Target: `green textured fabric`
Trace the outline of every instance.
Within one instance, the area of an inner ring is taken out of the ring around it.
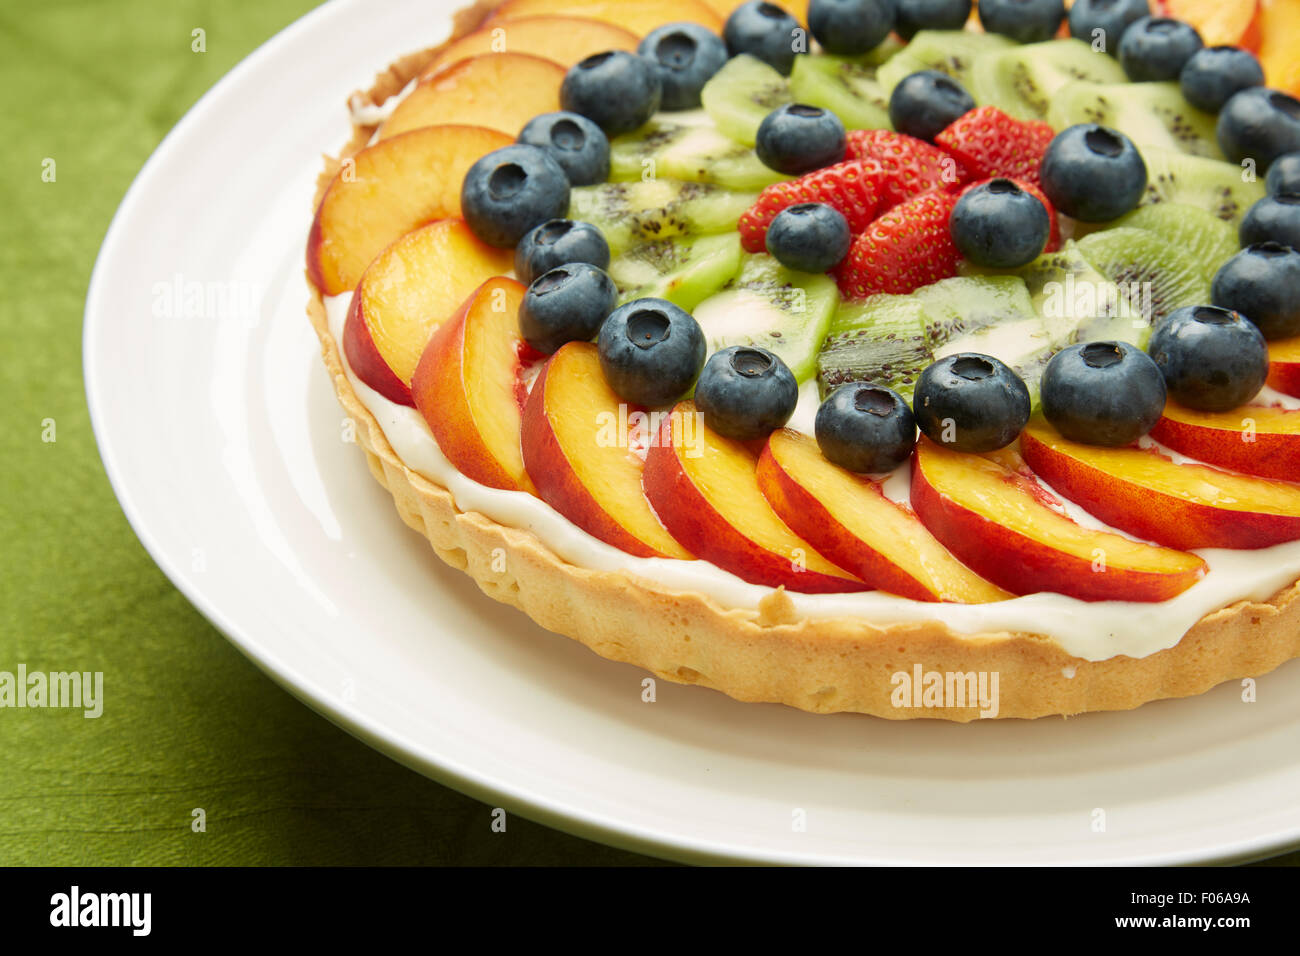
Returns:
[[[111,708],[92,721],[71,710],[0,709],[0,865],[561,863],[614,864],[653,862],[511,817],[505,834],[491,832],[490,808],[406,770],[340,731],[272,684],[201,618],[149,560],[118,509],[99,462],[83,398],[80,344],[82,307],[93,260],[111,217],[136,171],[183,112],[244,55],[313,5],[309,0],[50,0],[0,8],[0,136],[0,249],[0,379],[3,383],[0,506],[0,671],[101,670],[113,689]],[[206,53],[191,52],[191,30],[206,30]],[[196,807],[206,811],[206,832],[191,829]],[[55,180],[44,182],[46,160],[54,160]]]

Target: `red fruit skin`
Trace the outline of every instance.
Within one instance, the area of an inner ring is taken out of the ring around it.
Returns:
[[[994,106],[985,106],[965,114],[936,137],[936,143],[965,167],[973,180],[1003,177],[1040,186],[1039,170],[1043,154],[1056,134],[1051,125],[1038,121],[1021,121],[1006,114]]]
[[[744,249],[752,253],[766,251],[766,232],[775,216],[790,206],[802,203],[817,202],[828,204],[843,214],[854,234],[863,231],[878,214],[881,177],[878,170],[856,161],[846,161],[807,174],[797,179],[775,184],[764,189],[755,204],[741,216],[738,225]]]
[[[916,196],[881,216],[854,240],[849,252],[835,272],[841,294],[850,299],[862,299],[878,293],[905,294],[942,279],[956,276],[961,257],[949,233],[949,218],[958,198],[954,190],[940,189]]]
[[[1022,190],[1034,196],[1042,203],[1048,214],[1050,226],[1049,236],[1042,253],[1048,253],[1058,251],[1061,245],[1061,237],[1058,217],[1053,205],[1037,185],[1027,181],[1011,178]],[[958,197],[973,189],[990,181],[989,178],[958,187],[957,192]],[[1012,177],[992,177],[996,178],[1010,178]]]
[[[856,130],[848,133],[846,157],[871,164],[883,173],[880,214],[916,196],[934,189],[954,186],[970,180],[970,173],[962,163],[944,150],[918,139],[888,130]]]

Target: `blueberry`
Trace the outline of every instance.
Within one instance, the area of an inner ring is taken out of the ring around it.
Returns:
[[[792,69],[797,48],[806,50],[806,44],[803,40],[803,30],[796,19],[778,5],[758,0],[750,0],[734,10],[727,19],[723,35],[730,56],[747,54],[762,60],[787,77]]]
[[[518,137],[519,142],[545,149],[565,172],[572,186],[591,185],[604,182],[609,178],[610,164],[610,144],[604,132],[591,120],[577,113],[558,111],[535,117],[524,126]]]
[[[524,339],[539,352],[551,354],[569,341],[591,341],[617,304],[618,292],[612,280],[602,269],[588,263],[574,262],[548,271],[532,282],[524,296],[518,314],[519,326]]]
[[[936,70],[923,70],[909,75],[902,79],[892,91],[889,102],[889,113],[892,124],[898,132],[930,142],[950,124],[975,107],[974,99],[958,81]]]
[[[550,270],[569,263],[589,263],[602,270],[609,266],[611,255],[606,239],[598,228],[588,223],[562,219],[553,219],[539,225],[526,234],[516,248],[514,260],[516,276],[520,282],[529,283]]]
[[[795,103],[782,105],[767,115],[758,128],[755,148],[759,159],[770,168],[787,174],[798,175],[839,162],[844,158],[847,142],[845,126],[834,113],[818,107]]]
[[[978,7],[979,19],[986,32],[1007,36],[1021,43],[1034,43],[1048,41],[1054,37],[1066,15],[1064,0],[980,0]]]
[[[599,358],[608,384],[619,396],[632,403],[649,407],[666,405],[681,397],[697,379],[705,360],[706,342],[702,329],[691,315],[668,301],[655,298],[644,298],[631,301],[614,310],[600,328],[598,343]]]
[[[1067,439],[1088,444],[1114,447],[1126,445],[1147,434],[1161,417],[1167,398],[1165,381],[1160,369],[1146,353],[1129,343],[1100,341],[1071,346],[1056,354],[1047,365],[1042,380],[1042,407],[1045,417]]]
[[[1180,75],[1181,90],[1185,99],[1196,108],[1217,114],[1232,96],[1241,90],[1263,85],[1265,78],[1258,59],[1248,51],[1233,46],[1215,46],[1198,50],[1187,62]]]
[[[1148,350],[1164,377],[1170,396],[1182,406],[1203,411],[1228,411],[1252,399],[1264,385],[1269,368],[1267,345],[1257,328],[1237,312],[1210,306],[1189,306],[1171,313],[1153,332]]]
[[[792,415],[798,402],[799,388],[793,373],[779,357],[760,347],[732,346],[713,353],[700,374],[694,397],[696,406],[703,414],[705,424],[713,431],[727,438],[747,440],[763,437],[786,424]]]
[[[1275,196],[1285,193],[1295,193],[1300,192],[1300,151],[1277,157],[1269,168],[1266,183],[1268,194]]]
[[[720,37],[700,24],[689,22],[678,22],[659,27],[647,34],[638,47],[638,53],[658,66],[662,91],[660,108],[669,111],[689,110],[701,106],[701,90],[708,80],[724,66],[728,58],[726,45]]]
[[[1300,251],[1273,241],[1247,247],[1225,263],[1214,276],[1211,287],[1211,298],[1214,305],[1239,312],[1258,327],[1265,339],[1274,340],[1300,335]]]
[[[1014,268],[1028,263],[1041,254],[1049,238],[1051,226],[1049,214],[1039,199],[1021,189],[1016,183],[1008,179],[999,178],[972,188],[960,197],[950,217],[950,231],[954,242],[965,258],[976,265],[992,268]]]
[[[610,51],[586,57],[568,70],[561,87],[561,103],[564,110],[578,113],[592,120],[610,137],[635,130],[645,124],[659,108],[662,94],[659,68],[650,61],[628,51]]]
[[[1017,438],[1030,417],[1031,401],[1027,386],[1017,374],[995,357],[974,353],[958,353],[939,360],[925,369],[918,379],[913,400],[915,419],[921,431],[932,440],[956,451],[979,453],[994,451],[1006,446]]]
[[[562,217],[569,207],[569,183],[562,168],[546,151],[531,145],[516,144],[498,149],[482,157],[471,166],[464,179],[461,194],[462,215],[477,237],[490,245],[507,248],[514,247],[529,230],[546,220]]]
[[[853,472],[864,474],[885,474],[893,471],[907,460],[915,447],[917,430],[913,412],[898,393],[889,388],[863,383],[849,383],[838,388],[819,406],[815,419],[815,435],[823,456],[832,463]]]
[[[1269,195],[1255,203],[1242,221],[1239,231],[1240,242],[1243,247],[1262,243],[1272,240],[1300,251],[1300,193],[1283,193],[1275,196]]]
[[[970,0],[895,0],[895,31],[905,40],[911,40],[914,35],[921,30],[962,30],[969,18],[973,4]]]
[[[1216,131],[1219,144],[1229,161],[1237,165],[1249,158],[1254,160],[1261,171],[1268,169],[1275,159],[1287,153],[1300,151],[1300,101],[1285,93],[1263,87],[1252,87],[1237,93],[1231,97],[1220,112]]]
[[[801,203],[786,208],[773,219],[766,234],[766,250],[786,267],[800,272],[815,273],[827,272],[841,261],[848,252],[852,241],[852,235],[847,220],[839,211],[828,205],[820,203]]]
[[[1121,37],[1128,26],[1150,14],[1149,0],[1075,0],[1069,11],[1069,29],[1072,37],[1113,56],[1117,55]],[[1094,45],[1101,39],[1100,49]]]
[[[1094,124],[1079,124],[1063,131],[1052,140],[1045,152],[1040,168],[1041,189],[1057,210],[1073,218],[1087,222],[1104,222],[1112,220],[1136,207],[1146,188],[1147,170],[1143,158],[1129,138],[1116,130]]]
[[[1127,76],[1134,82],[1161,81],[1176,81],[1189,60],[1204,44],[1199,32],[1188,23],[1170,18],[1148,16],[1136,21],[1125,30],[1120,41],[1118,58]]]
[[[854,56],[866,53],[880,44],[892,31],[895,19],[894,0],[810,0],[807,17],[810,30],[826,53],[844,56]]]

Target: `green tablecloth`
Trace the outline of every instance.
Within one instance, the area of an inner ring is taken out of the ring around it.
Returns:
[[[411,773],[348,736],[273,685],[199,616],[147,557],[125,521],[102,472],[83,399],[80,344],[82,307],[93,260],[111,217],[136,171],[186,108],[255,46],[313,6],[311,0],[66,0],[0,8],[0,87],[4,92],[0,220],[0,322],[3,392],[0,581],[0,671],[103,671],[116,689],[111,709],[94,721],[68,710],[0,709],[0,864],[208,864],[626,863],[644,860],[513,818],[505,834],[492,833],[489,808]],[[206,30],[206,53],[191,52],[191,30]],[[191,829],[195,807],[206,811],[206,832]],[[53,159],[54,182],[41,176]]]

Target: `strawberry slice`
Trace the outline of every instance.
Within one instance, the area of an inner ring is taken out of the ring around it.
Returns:
[[[975,179],[1005,177],[1039,186],[1039,169],[1043,155],[1056,133],[1051,126],[1041,121],[1021,121],[1006,114],[994,106],[985,106],[969,112],[958,119],[936,137],[936,142],[968,169]]]
[[[835,272],[840,292],[847,298],[860,299],[879,293],[905,294],[944,278],[955,276],[962,257],[952,240],[949,229],[949,218],[958,198],[956,190],[945,189],[928,192],[910,199],[882,215],[854,240],[849,252]]]
[[[804,175],[794,180],[774,184],[764,189],[755,204],[740,217],[738,225],[744,249],[749,252],[766,251],[766,235],[768,227],[777,214],[790,206],[802,203],[819,202],[832,206],[844,215],[853,233],[858,234],[871,223],[878,212],[881,176],[878,170],[858,162],[846,161]]]
[[[1048,253],[1057,251],[1061,244],[1061,234],[1057,214],[1053,205],[1041,190],[1036,182],[1019,179],[1012,179],[1021,189],[1038,199],[1042,203],[1048,214],[1050,225],[1049,237],[1043,252]],[[959,198],[968,191],[988,182],[993,178],[1012,178],[1010,177],[993,177],[964,185],[955,190]]]
[[[963,165],[944,150],[916,138],[888,130],[855,130],[848,133],[846,158],[859,160],[879,168],[884,175],[882,181],[881,212],[922,193],[967,181],[970,177]]]

